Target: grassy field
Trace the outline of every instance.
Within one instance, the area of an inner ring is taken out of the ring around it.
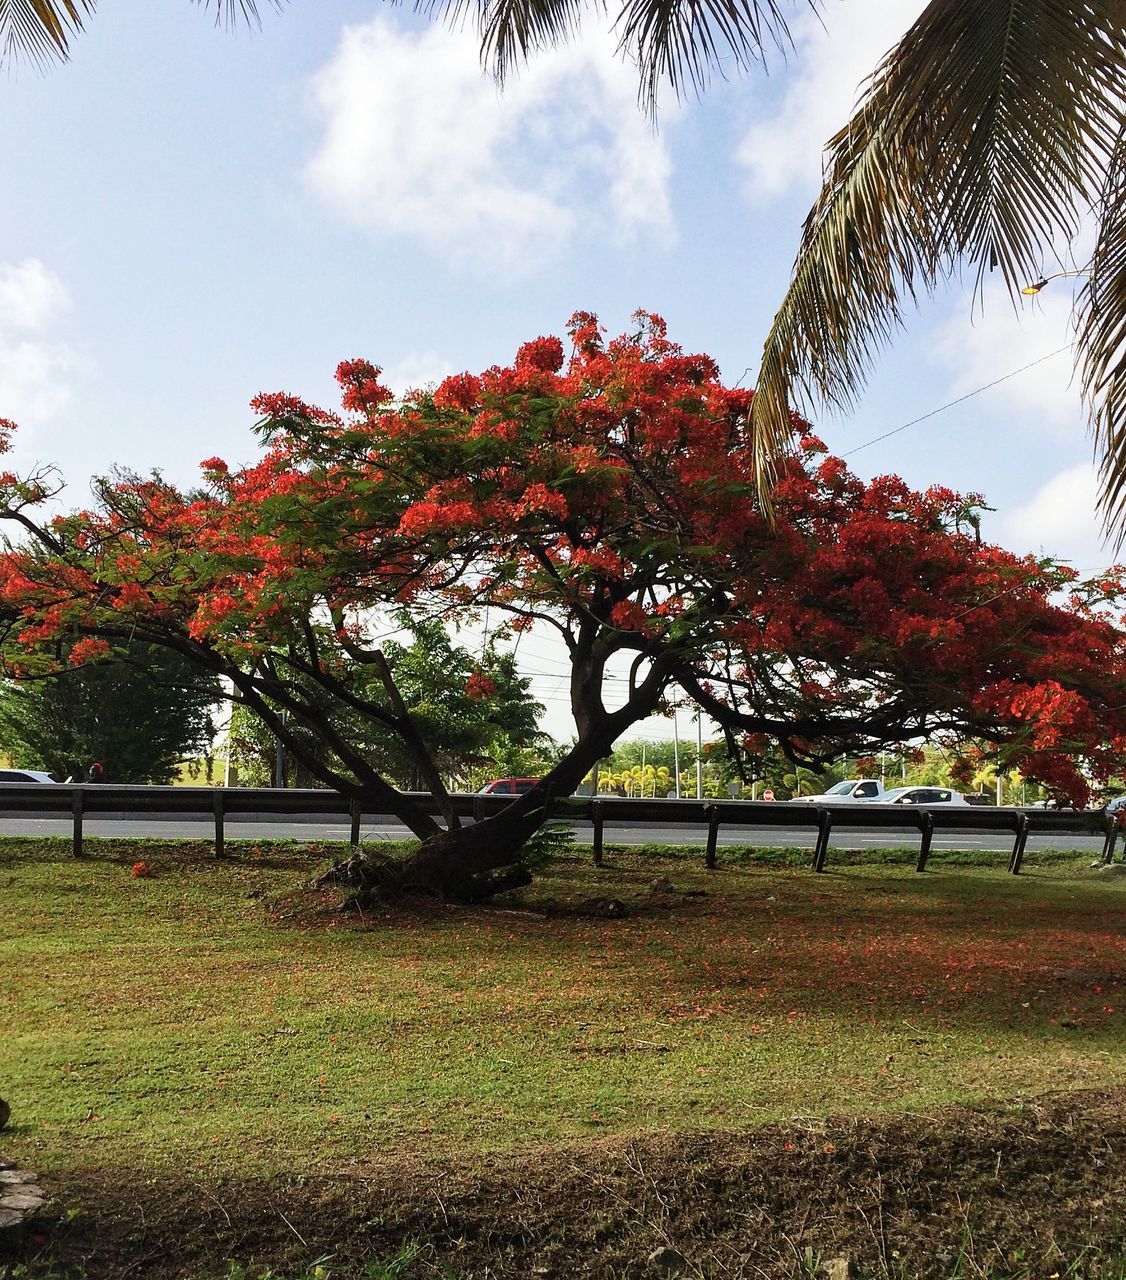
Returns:
[[[13,1108],[2,1151],[72,1185],[100,1172],[216,1179],[366,1174],[393,1157],[479,1161],[603,1140],[747,1131],[769,1123],[931,1112],[946,1105],[1126,1084],[1126,877],[1057,855],[1033,859],[1019,878],[995,866],[937,861],[921,876],[904,860],[834,866],[826,876],[729,852],[715,873],[685,854],[612,851],[599,871],[584,853],[558,859],[522,896],[495,908],[460,909],[422,903],[362,919],[336,910],[340,894],[308,888],[327,851],[294,846],[233,844],[222,863],[204,846],[92,841],[91,856],[75,862],[64,841],[9,840],[0,845],[0,1091]],[[626,904],[622,919],[588,914],[608,895]],[[131,874],[142,858],[152,876]]]

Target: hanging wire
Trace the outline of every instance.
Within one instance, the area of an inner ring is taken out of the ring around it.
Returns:
[[[961,396],[923,415],[840,454],[841,457],[847,457],[884,440],[970,399],[1074,347],[1073,341],[1031,362]]]

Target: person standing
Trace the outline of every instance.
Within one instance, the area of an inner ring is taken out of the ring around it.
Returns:
[[[104,766],[99,761],[94,761],[90,766],[87,778],[87,783],[100,783],[104,782],[105,776]]]

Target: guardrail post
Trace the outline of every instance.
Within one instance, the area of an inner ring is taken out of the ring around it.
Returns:
[[[215,828],[215,856],[217,860],[224,857],[224,842],[225,794],[223,790],[217,788],[213,793],[213,809]]]
[[[84,794],[81,786],[76,786],[72,794],[73,836],[72,853],[75,858],[83,857],[83,828]]]
[[[706,852],[706,868],[715,870],[717,857],[717,847],[720,822],[718,805],[711,805],[706,807],[705,811],[708,817],[708,830]]]
[[[1016,836],[1008,870],[1014,875],[1019,874],[1030,827],[1030,822],[1027,814],[1021,813],[1017,819]]]
[[[923,811],[921,815],[922,831],[920,849],[915,871],[920,872],[925,871],[930,852],[935,823],[934,814],[929,811]]]
[[[1101,861],[1105,865],[1112,863],[1118,834],[1118,825],[1115,815],[1107,814],[1105,820],[1105,835]]]
[[[604,825],[603,802],[596,798],[592,803],[593,841],[593,857],[594,865],[603,866],[603,833]]]
[[[350,818],[350,845],[356,849],[360,843],[360,832],[362,812],[361,802],[357,799],[351,799],[349,808]]]
[[[823,872],[826,860],[829,838],[832,827],[832,813],[827,807],[823,807],[818,817],[818,837],[815,848],[812,866],[813,870],[818,873]]]

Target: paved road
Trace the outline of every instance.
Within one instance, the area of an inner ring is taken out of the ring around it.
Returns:
[[[91,837],[213,839],[213,826],[210,817],[161,819],[157,817],[101,818],[88,815],[84,820],[84,834]],[[348,841],[350,830],[347,821],[293,818],[243,819],[228,816],[225,829],[226,839],[292,839],[302,841]],[[722,827],[719,833],[720,846],[782,846],[813,849],[817,833],[807,828],[771,827],[742,828]],[[705,827],[619,827],[607,825],[604,838],[608,844],[705,844]],[[833,833],[829,847],[840,849],[918,847],[920,832],[906,828],[902,831],[841,829]],[[932,850],[975,849],[1011,852],[1013,836],[1007,833],[938,834],[932,842]],[[0,834],[69,837],[73,831],[70,818],[0,818]],[[1031,834],[1027,846],[1028,853],[1041,849],[1071,849],[1096,856],[1102,849],[1102,836]],[[410,833],[402,826],[386,823],[363,823],[360,837],[366,842],[407,839]],[[592,838],[590,823],[576,823],[576,841],[589,844]]]

